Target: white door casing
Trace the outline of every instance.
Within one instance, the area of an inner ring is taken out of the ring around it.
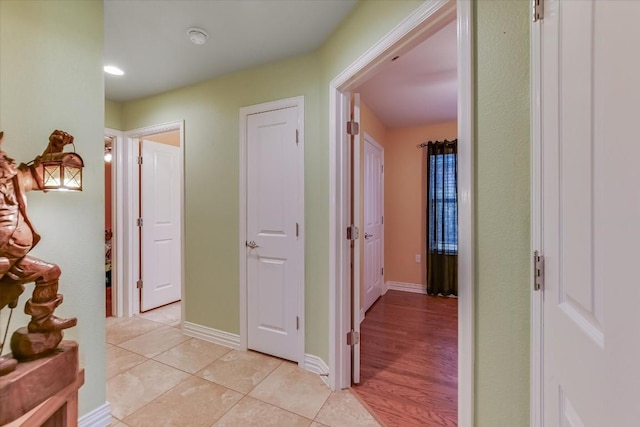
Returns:
[[[345,125],[348,114],[348,93],[377,71],[378,67],[400,53],[433,34],[453,19],[457,20],[458,40],[458,130],[459,150],[458,155],[459,235],[458,273],[459,277],[458,364],[458,426],[469,427],[474,424],[474,369],[475,363],[474,330],[474,199],[473,188],[474,164],[474,110],[473,104],[474,84],[473,3],[468,0],[427,0],[358,59],[346,68],[330,82],[329,114],[330,124],[330,237],[330,250],[329,265],[331,285],[329,290],[330,304],[329,383],[334,390],[349,386],[349,348],[345,343],[345,336],[351,323],[351,296],[349,292],[349,244],[344,237],[349,221],[349,176],[348,141],[346,137]]]
[[[177,301],[181,299],[181,236],[180,181],[181,167],[179,147],[146,140],[142,140],[141,145],[143,163],[141,167],[141,217],[143,222],[141,229],[141,259],[142,283],[140,309],[146,311]]]
[[[381,296],[383,284],[384,234],[383,218],[384,212],[384,148],[368,135],[365,135],[364,152],[364,260],[364,310],[367,311],[376,300]]]
[[[631,41],[640,39],[640,28],[636,22],[640,14],[640,1],[561,1],[544,1],[544,19],[538,22],[540,57],[533,67],[540,69],[541,122],[536,121],[534,108],[534,124],[541,123],[540,141],[534,137],[534,186],[533,218],[538,218],[533,238],[544,257],[544,288],[542,295],[535,295],[543,310],[533,312],[534,335],[532,357],[534,361],[533,404],[532,424],[536,426],[637,426],[640,415],[637,399],[640,392],[640,341],[637,330],[640,320],[640,293],[635,266],[640,245],[640,169],[637,165],[640,154],[640,146],[637,142],[637,115],[640,96],[640,58],[625,48]]]
[[[245,267],[246,299],[246,310],[241,310],[246,316],[247,333],[246,338],[247,348],[298,362],[304,362],[303,331],[303,321],[299,301],[304,296],[303,205],[303,175],[301,165],[303,148],[300,139],[301,108],[298,104],[277,108],[267,106],[241,116],[244,120],[246,137],[246,215],[243,226],[246,230],[245,241],[241,242],[245,251],[240,264]]]

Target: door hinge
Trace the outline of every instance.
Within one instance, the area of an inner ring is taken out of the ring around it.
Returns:
[[[381,165],[381,173],[384,173],[384,165]]]
[[[299,330],[299,318],[300,317],[296,316],[296,330]]]
[[[138,227],[142,227],[143,225],[143,218],[137,218],[136,223]]]
[[[381,219],[381,224],[384,224],[384,216],[382,216]]]
[[[360,343],[360,333],[353,330],[351,330],[351,331],[347,333],[347,345],[352,346]]]
[[[359,133],[359,123],[354,121],[348,121],[346,125],[348,135],[358,135]]]
[[[544,17],[544,0],[532,0],[533,18],[533,22],[536,22],[543,19]]]
[[[381,275],[384,275],[384,268],[381,268]]]
[[[540,253],[536,250],[533,255],[534,267],[534,290],[536,291],[544,289],[544,256],[539,254]]]
[[[138,156],[137,159],[137,164],[142,165],[143,163],[143,158],[142,156]]]
[[[359,238],[359,228],[354,226],[355,225],[351,225],[347,227],[347,229],[346,236],[347,240],[355,240]]]
[[[298,146],[299,142],[299,131],[300,130],[296,129],[296,143]]]
[[[143,282],[142,280],[138,280],[136,283],[137,290],[138,289],[142,289],[143,287]]]
[[[296,223],[296,237],[299,237],[299,225],[300,224]]]

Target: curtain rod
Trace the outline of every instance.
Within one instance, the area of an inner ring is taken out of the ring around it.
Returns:
[[[457,143],[457,138],[455,139],[450,141],[445,139],[444,141],[430,141],[423,143],[417,145],[417,148],[422,148],[426,147],[430,144],[432,143],[437,144],[450,144]]]

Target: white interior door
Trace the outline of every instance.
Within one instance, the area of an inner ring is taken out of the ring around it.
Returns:
[[[181,296],[181,200],[180,192],[181,160],[180,147],[144,140],[142,144],[142,157],[140,191],[141,189],[141,216],[143,223],[141,230],[141,273],[142,283],[140,307],[142,312],[180,300]]]
[[[543,426],[632,427],[640,424],[640,366],[640,288],[637,268],[640,251],[640,148],[637,125],[640,108],[640,58],[633,47],[640,38],[640,1],[545,1],[544,19],[540,22],[542,38],[542,252],[545,258],[545,275],[543,313]]]
[[[298,127],[299,113],[297,106],[253,114],[247,116],[247,301],[248,348],[287,359],[297,361],[299,357],[297,352],[299,333],[297,325],[299,321],[298,298],[302,282],[300,273],[304,260],[302,256],[301,237],[302,212],[299,205],[300,193],[300,148],[296,136]]]
[[[364,151],[364,281],[364,311],[368,310],[371,306],[381,295],[383,283],[383,266],[384,244],[383,236],[384,194],[384,181],[383,176],[384,154],[383,147],[368,136],[365,136]]]

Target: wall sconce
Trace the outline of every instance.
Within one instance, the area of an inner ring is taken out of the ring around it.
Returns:
[[[84,165],[82,158],[74,152],[45,153],[40,159],[43,175],[44,191],[82,191],[82,169]]]

